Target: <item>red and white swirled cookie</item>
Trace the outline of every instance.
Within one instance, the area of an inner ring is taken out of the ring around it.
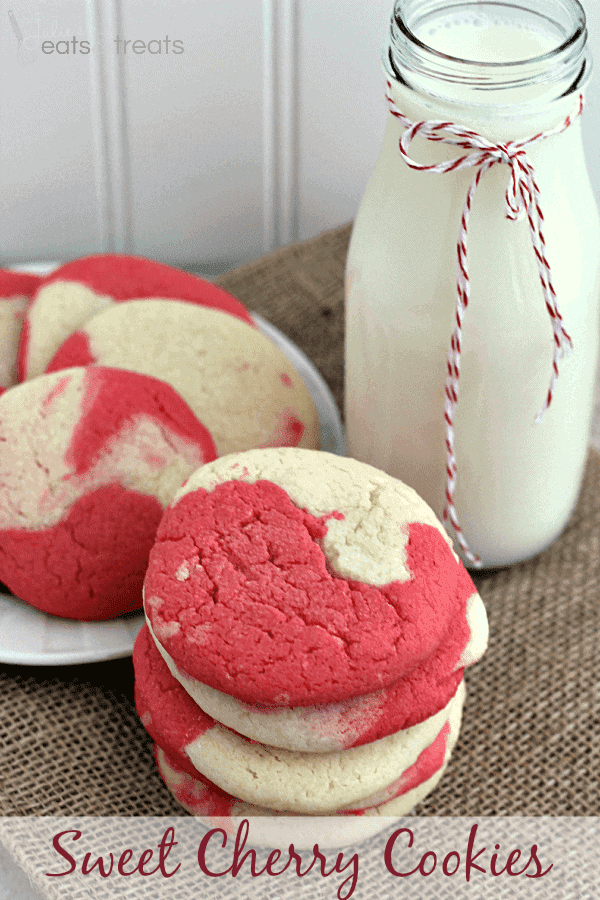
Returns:
[[[215,447],[209,432],[172,388],[157,379],[116,369],[91,367],[65,370],[17,385],[0,396],[0,580],[18,597],[37,608],[62,617],[89,620],[110,618],[141,607],[143,577],[161,514],[187,476],[204,463],[215,458]]]
[[[17,355],[22,326],[23,318],[33,295],[41,280],[39,276],[4,270],[0,270],[0,393],[17,383]]]
[[[447,761],[458,734],[465,687],[461,681],[454,696],[440,712],[420,724],[364,746],[337,752],[305,753],[282,750],[247,740],[216,722],[203,712],[170,674],[145,627],[138,637],[134,652],[136,679],[136,706],[143,723],[166,757],[159,766],[178,799],[186,801],[185,790],[192,787],[196,801],[196,814],[231,815],[270,815],[275,811],[303,815],[374,814],[400,814],[396,809],[382,812],[380,808],[402,797],[408,811],[416,795],[406,796],[438,774]],[[177,780],[168,768],[189,777]]]
[[[117,303],[134,299],[174,299],[224,311],[254,327],[254,322],[243,304],[220,288],[198,277],[154,261],[132,256],[108,254],[91,256],[69,262],[42,279],[26,317],[19,352],[19,376],[22,381],[42,374],[55,353],[67,337],[98,312]]]
[[[162,521],[150,559],[144,587],[146,615],[155,638],[175,674],[198,701],[205,704],[206,686],[251,707],[270,707],[268,716],[252,709],[252,728],[273,718],[270,742],[312,750],[353,746],[386,734],[386,717],[403,726],[422,721],[446,705],[460,681],[462,668],[482,655],[487,641],[487,622],[481,601],[438,520],[416,493],[397,480],[363,463],[318,452],[287,448],[251,451],[218,460],[195,473],[178,493]],[[239,703],[220,709],[218,696],[210,714],[248,734]],[[294,708],[341,704],[329,722],[313,711],[306,717]]]
[[[47,368],[49,372],[70,366],[94,364],[113,366],[156,376],[171,384],[181,395],[212,433],[219,456],[256,447],[295,446],[314,448],[319,447],[319,421],[313,402],[302,379],[282,352],[256,329],[221,311],[174,301],[147,300],[124,303],[99,313],[65,341]]]

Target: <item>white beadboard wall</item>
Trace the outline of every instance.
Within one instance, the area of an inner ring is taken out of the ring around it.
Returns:
[[[352,219],[378,153],[386,116],[379,58],[394,0],[82,0],[0,0],[0,265],[69,258],[95,251],[138,253],[213,275],[283,245]],[[584,129],[592,180],[600,200],[600,70],[590,86]],[[72,39],[90,41],[90,53],[44,54],[41,42]],[[117,53],[115,38],[162,42],[160,54]],[[600,3],[586,0],[593,51],[600,67]],[[12,10],[31,58],[22,61],[8,11]],[[173,54],[174,40],[183,41],[183,53]],[[167,35],[171,41],[169,54],[163,52]]]

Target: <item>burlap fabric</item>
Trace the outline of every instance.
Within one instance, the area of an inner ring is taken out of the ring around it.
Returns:
[[[476,578],[491,621],[491,642],[486,658],[468,674],[469,693],[460,740],[444,781],[416,814],[453,816],[518,815],[598,815],[600,805],[600,455],[592,451],[578,508],[564,534],[550,549],[531,562]],[[0,816],[99,815],[146,816],[185,815],[163,786],[153,764],[150,741],[138,720],[133,705],[133,675],[130,659],[106,664],[53,669],[0,667]],[[342,228],[272,255],[221,278],[221,284],[291,337],[313,359],[341,403],[343,367],[343,271],[350,229]]]

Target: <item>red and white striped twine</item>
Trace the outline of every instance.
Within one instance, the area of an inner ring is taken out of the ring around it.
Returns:
[[[478,569],[482,561],[470,549],[460,526],[454,503],[457,478],[455,451],[454,416],[458,401],[463,320],[470,298],[470,282],[467,251],[468,226],[474,195],[484,174],[497,163],[510,166],[510,181],[506,193],[506,217],[516,222],[527,216],[545,303],[553,328],[553,362],[549,388],[544,405],[535,422],[540,422],[551,403],[558,373],[558,363],[572,350],[572,341],[564,326],[553,284],[543,231],[544,218],[541,207],[541,196],[534,169],[525,148],[567,130],[583,111],[583,95],[579,96],[576,108],[565,120],[549,131],[541,132],[525,140],[494,144],[475,132],[448,121],[424,121],[413,123],[396,107],[391,96],[391,84],[388,80],[386,96],[391,114],[400,121],[405,130],[399,142],[400,155],[411,169],[438,174],[474,167],[477,171],[469,189],[463,210],[457,247],[458,267],[456,324],[450,340],[445,388],[445,408],[447,467],[446,502],[443,517],[445,522],[449,519],[466,558]],[[433,142],[441,142],[471,151],[468,155],[435,165],[419,164],[408,155],[409,145],[417,135]]]

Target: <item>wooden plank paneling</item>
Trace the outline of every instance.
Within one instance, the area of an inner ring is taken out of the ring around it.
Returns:
[[[353,218],[369,175],[379,154],[386,114],[383,98],[383,80],[380,58],[392,7],[392,0],[344,0],[343,4],[330,0],[301,0],[299,26],[299,235],[305,238]]]
[[[263,253],[262,168],[262,9],[258,0],[230,0],[226,4],[206,0],[172,3],[161,0],[125,3],[123,10],[123,39],[132,42],[121,46],[126,82],[127,138],[130,154],[133,245],[138,251],[182,265],[251,259]]]
[[[263,136],[264,158],[263,181],[263,203],[265,228],[264,247],[265,252],[298,240],[298,149],[299,145],[298,116],[298,0],[263,0],[264,65],[263,69],[264,123]]]
[[[90,37],[85,0],[39,0],[35,4],[21,0],[0,3],[0,264],[78,254],[102,243],[102,235],[96,211],[97,195],[91,91],[91,69],[92,47],[87,54],[80,42]],[[17,53],[18,41],[8,16],[8,9],[12,9],[27,52],[20,62]]]

